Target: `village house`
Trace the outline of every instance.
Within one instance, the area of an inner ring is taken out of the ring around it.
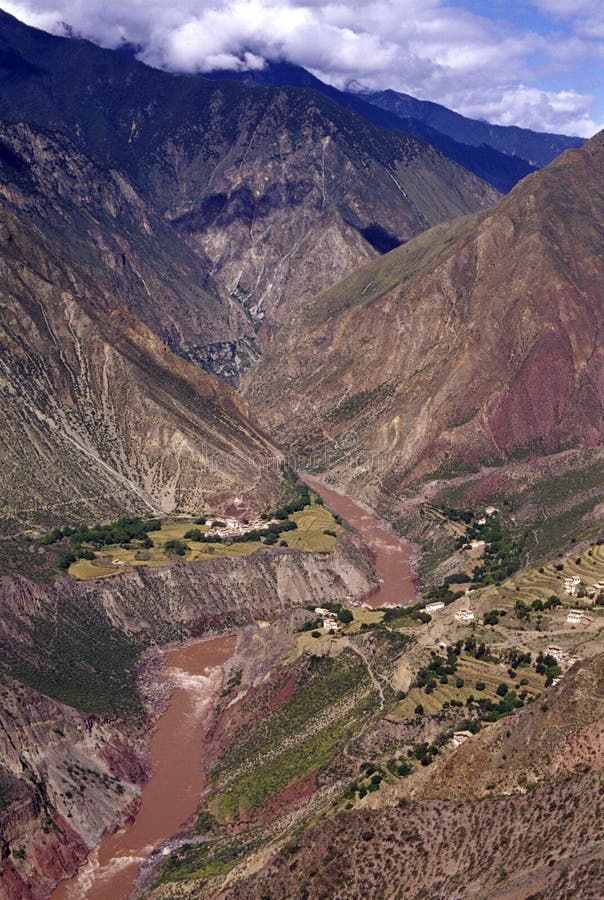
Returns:
[[[492,506],[488,506],[485,510],[485,515],[489,517],[491,517],[500,511],[496,508]]]
[[[321,607],[315,608],[315,613],[322,618],[322,626],[325,631],[332,633],[337,633],[342,629],[338,621],[337,613]]]
[[[567,622],[570,624],[581,624],[588,625],[592,620],[592,618],[588,616],[580,610],[570,610],[567,615]]]
[[[430,614],[444,608],[445,605],[443,601],[436,601],[431,603],[430,603],[425,606],[425,612],[430,613]]]
[[[484,547],[485,545],[485,541],[483,540],[471,540],[470,545],[471,549],[479,549]]]
[[[572,576],[564,579],[564,592],[569,595],[574,595],[579,584],[580,584],[581,580],[579,576]]]
[[[454,748],[461,746],[466,741],[474,735],[469,731],[459,731],[454,733],[451,742]]]
[[[551,657],[560,665],[566,669],[571,667],[575,662],[579,661],[579,657],[572,656],[559,647],[553,645],[546,648],[545,655]]]
[[[458,621],[469,622],[474,621],[475,615],[473,611],[467,610],[460,610],[454,614],[454,618]]]

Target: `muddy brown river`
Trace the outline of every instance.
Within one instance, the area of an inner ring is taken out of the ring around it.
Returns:
[[[236,636],[229,636],[201,641],[165,653],[164,678],[175,684],[167,709],[157,722],[150,741],[150,761],[151,777],[142,790],[141,803],[133,823],[106,838],[92,851],[86,864],[74,878],[62,882],[52,894],[53,900],[127,900],[142,864],[157,845],[176,833],[197,808],[199,794],[205,784],[201,761],[205,721],[211,704],[211,698],[220,679],[220,669],[234,652]]]
[[[104,838],[90,854],[87,862],[74,878],[61,882],[52,895],[52,900],[127,900],[142,865],[154,848],[177,833],[197,809],[199,795],[205,784],[202,763],[204,729],[216,690],[220,683],[222,667],[235,651],[236,635],[203,640],[166,652],[164,659],[164,679],[175,685],[167,708],[156,724],[150,740],[150,778],[142,790],[141,803],[133,823]],[[305,477],[309,486],[320,493],[329,507],[356,529],[375,552],[375,564],[380,585],[364,602],[372,608],[412,603],[417,590],[411,567],[413,550],[371,512],[313,477]]]
[[[358,531],[365,541],[375,551],[375,567],[380,583],[378,589],[363,601],[374,608],[412,604],[416,596],[417,586],[413,573],[412,562],[414,553],[412,545],[404,541],[385,523],[373,512],[317,479],[305,474],[304,479],[311,488],[321,494],[329,508],[338,514]]]

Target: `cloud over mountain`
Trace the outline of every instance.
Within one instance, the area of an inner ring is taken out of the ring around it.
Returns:
[[[604,15],[594,10],[594,3],[541,0],[528,5],[533,14],[520,16],[520,2],[489,4],[488,14],[472,12],[472,0],[395,0],[371,0],[361,6],[348,0],[335,4],[317,0],[176,0],[168,5],[162,0],[8,0],[3,7],[27,23],[59,34],[70,30],[110,48],[126,42],[140,48],[139,57],[153,66],[191,73],[221,68],[261,68],[266,58],[281,58],[302,65],[339,88],[356,79],[371,89],[391,88],[443,103],[465,114],[505,124],[518,124],[537,129],[589,135],[596,131],[602,114],[592,93],[595,86],[585,76],[584,67],[601,59],[604,52]]]

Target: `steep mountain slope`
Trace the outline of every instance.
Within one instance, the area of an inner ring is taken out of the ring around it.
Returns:
[[[278,455],[248,419],[243,403],[223,383],[169,352],[165,344],[125,308],[149,304],[162,291],[165,306],[181,305],[201,332],[214,309],[223,317],[207,329],[222,328],[227,317],[218,301],[208,302],[204,312],[198,311],[194,285],[187,283],[189,260],[152,237],[157,224],[126,180],[116,172],[100,174],[63,140],[34,133],[25,126],[2,129],[0,200],[0,364],[1,456],[0,499],[4,531],[19,525],[82,519],[89,522],[133,510],[199,509],[207,502],[218,504],[243,491],[256,508],[279,494],[278,462]]]
[[[597,445],[603,439],[604,354],[600,338],[604,316],[604,249],[603,212],[604,132],[580,149],[569,151],[540,172],[528,177],[492,210],[434,229],[359,271],[306,305],[293,322],[276,337],[262,363],[247,379],[247,395],[270,427],[305,463],[326,470],[367,495],[393,491],[426,474],[505,460],[518,454]]]
[[[602,718],[604,690],[604,654],[576,667],[545,699],[501,722],[456,750],[443,764],[426,774],[423,794],[410,800],[403,798],[395,805],[342,813],[327,818],[289,842],[254,875],[237,882],[219,896],[260,898],[311,897],[456,897],[507,898],[598,897],[604,871]],[[479,800],[471,799],[475,777],[488,788]],[[465,780],[462,794],[447,791],[447,772],[455,784]],[[499,748],[496,758],[480,751],[481,745]]]
[[[76,149],[70,140],[55,132],[44,131],[25,124],[13,125],[0,122],[0,191],[11,201],[17,188],[21,196],[21,209],[63,245],[70,258],[88,267],[98,285],[102,285],[122,305],[137,315],[171,347],[205,367],[230,375],[229,362],[237,368],[237,355],[254,353],[255,333],[249,318],[238,304],[229,299],[221,300],[201,261],[162,219],[122,172],[95,163]],[[221,368],[221,355],[227,357]]]
[[[512,126],[495,125],[463,116],[437,103],[419,100],[406,94],[390,90],[378,92],[364,92],[359,95],[373,104],[402,118],[414,118],[461,143],[476,146],[487,145],[506,154],[519,157],[536,167],[541,167],[549,163],[558,155],[567,149],[580,147],[585,142],[583,138],[556,134],[536,132],[529,129]]]
[[[252,88],[232,82],[212,82],[203,78],[169,75],[83,41],[58,38],[30,29],[4,13],[0,15],[0,61],[4,75],[0,117],[65,132],[92,159],[125,172],[146,198],[188,241],[227,297],[233,297],[253,313],[256,323],[287,320],[290,308],[367,260],[437,223],[490,204],[498,197],[493,189],[420,140],[380,129],[313,91],[266,87]]]
[[[382,128],[412,136],[427,142],[466,169],[489,183],[499,191],[507,192],[522,178],[534,170],[535,166],[519,154],[511,150],[507,152],[488,140],[480,141],[464,140],[445,127],[440,130],[422,116],[396,109],[382,103],[374,102],[372,96],[340,90],[321,81],[303,68],[286,63],[269,63],[264,69],[247,72],[220,71],[211,73],[206,77],[214,79],[225,79],[251,85],[295,86],[301,88],[311,88],[332,100],[343,108],[358,114],[368,121]],[[578,146],[584,141],[561,138],[558,153],[570,146]],[[534,142],[537,148],[541,147],[540,135],[530,132],[534,137]],[[551,146],[548,138],[558,136],[546,136],[546,146]],[[545,162],[557,154],[553,152]]]

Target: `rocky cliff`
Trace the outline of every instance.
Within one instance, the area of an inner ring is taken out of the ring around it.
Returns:
[[[579,149],[569,151],[541,171],[525,179],[493,210],[458,220],[423,234],[310,301],[273,341],[261,364],[246,378],[246,394],[268,427],[305,462],[331,472],[340,481],[373,498],[380,492],[395,494],[411,482],[431,473],[449,474],[527,454],[597,446],[604,436],[602,415],[604,358],[600,338],[604,321],[602,214],[603,210],[604,132]]]
[[[18,126],[0,130],[0,347],[0,407],[2,412],[0,500],[4,533],[25,524],[105,519],[132,510],[201,510],[208,501],[220,504],[243,492],[256,509],[280,494],[279,455],[247,417],[245,405],[225,384],[171,353],[165,344],[129,310],[149,306],[159,292],[183,328],[188,320],[213,340],[233,317],[217,300],[207,304],[196,287],[191,255],[171,251],[175,240],[120,173],[103,171],[80,154],[66,139]]]

